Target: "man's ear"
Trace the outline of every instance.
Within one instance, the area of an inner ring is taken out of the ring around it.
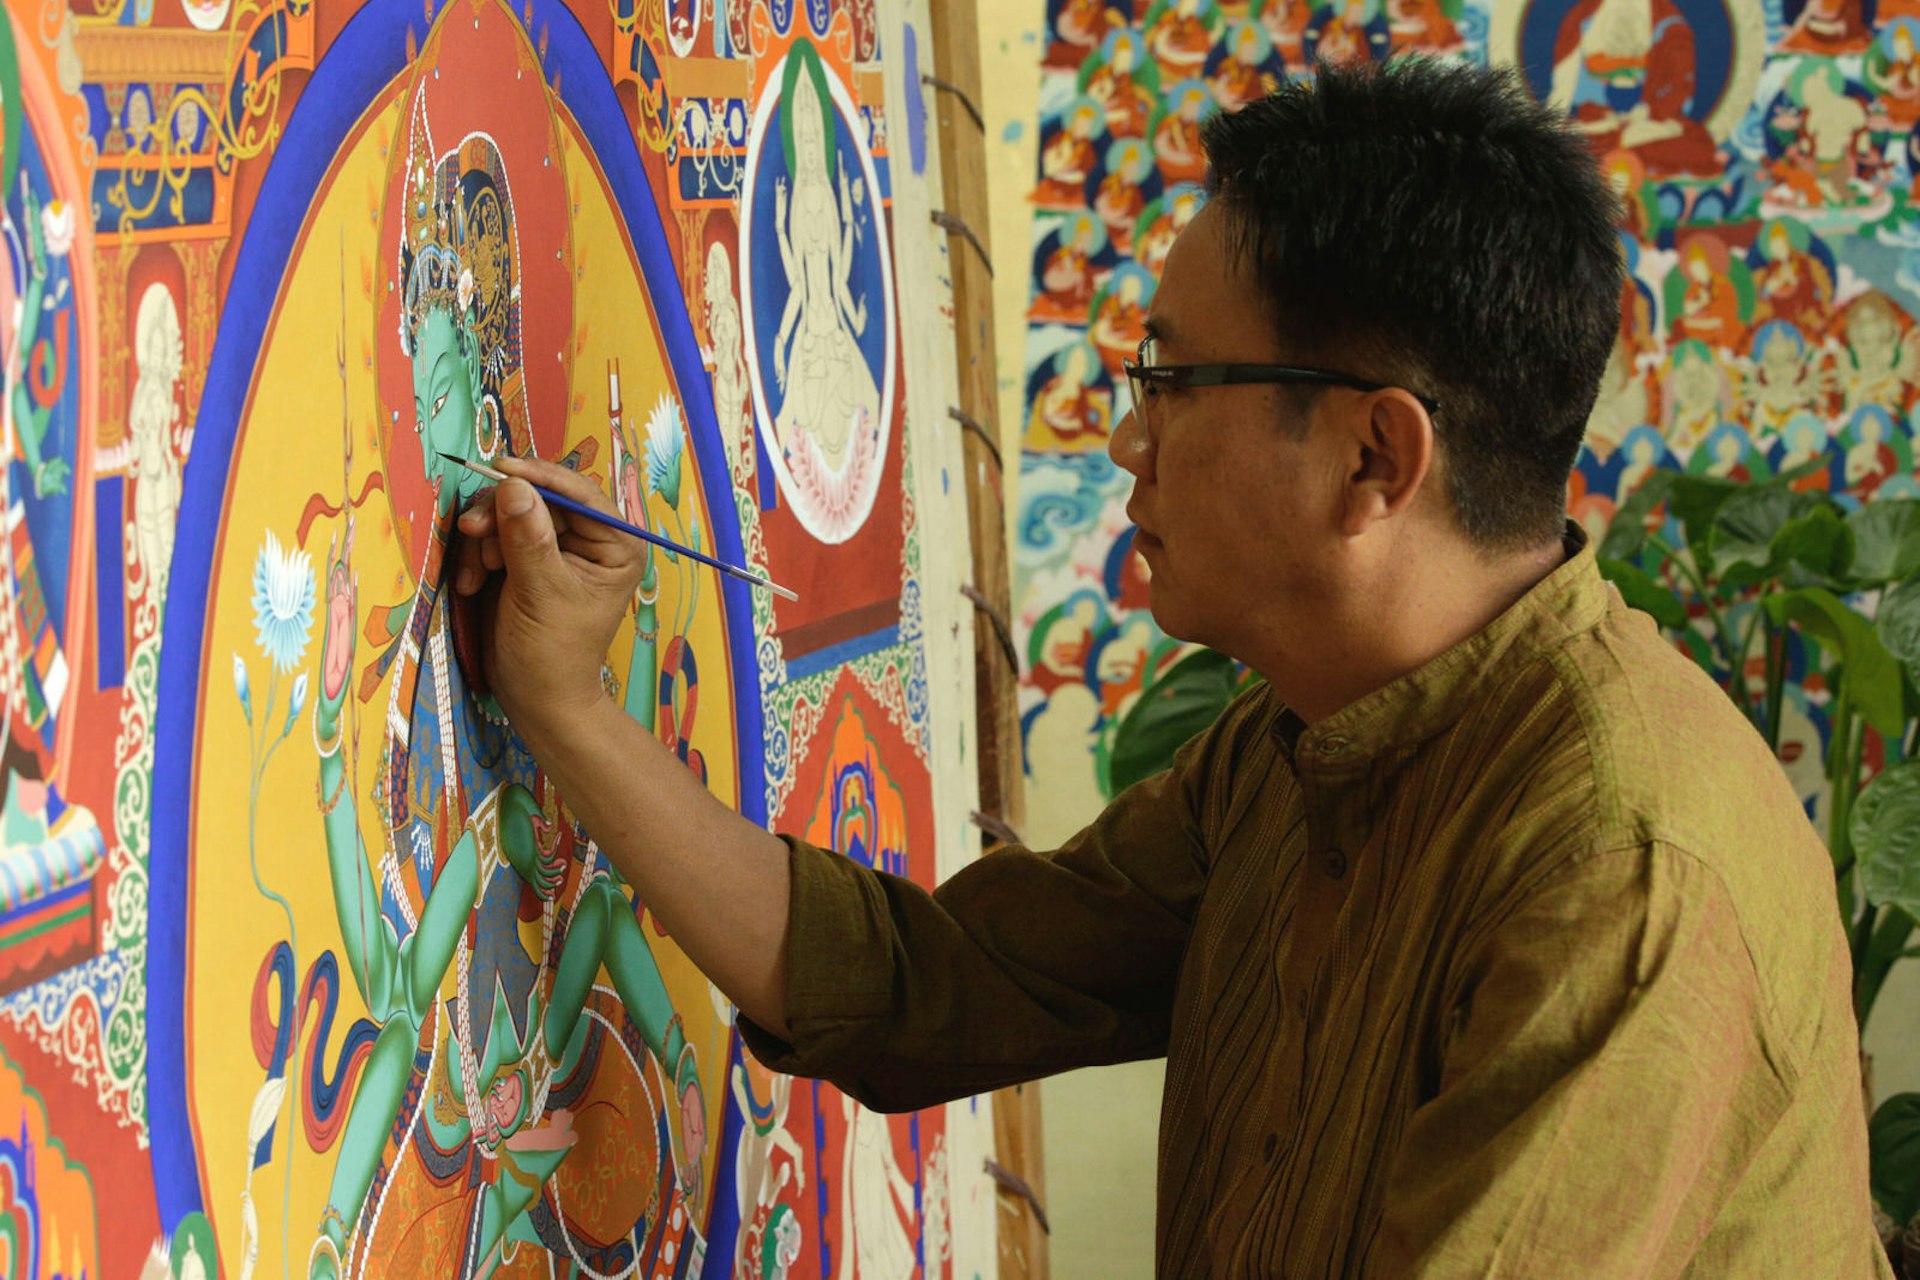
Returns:
[[[1435,471],[1436,440],[1430,416],[1424,406],[1403,388],[1389,388],[1362,396],[1343,425],[1350,434],[1347,444],[1348,469],[1342,504],[1342,532],[1356,537],[1379,522],[1396,519],[1407,511]]]

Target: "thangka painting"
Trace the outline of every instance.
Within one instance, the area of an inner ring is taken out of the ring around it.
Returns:
[[[1050,0],[1039,52],[1043,60],[1029,265],[1022,469],[1014,534],[1023,725],[1037,824],[1071,830],[1113,792],[1107,766],[1117,720],[1178,653],[1147,612],[1147,583],[1123,509],[1131,481],[1103,453],[1114,423],[1129,407],[1119,360],[1133,351],[1169,242],[1203,199],[1199,123],[1305,72],[1315,59],[1371,59],[1411,50],[1516,67],[1536,96],[1562,106],[1590,143],[1625,207],[1620,237],[1631,272],[1619,331],[1571,488],[1570,513],[1596,533],[1655,468],[1752,481],[1800,468],[1795,484],[1830,491],[1844,506],[1917,493],[1913,442],[1920,386],[1920,7],[1907,0],[1200,0]],[[1781,753],[1810,807],[1820,803],[1826,709],[1796,683],[1785,711]]]
[[[0,505],[0,1273],[25,1277],[938,1277],[994,1273],[986,1101],[879,1117],[824,1085],[772,1075],[743,1051],[730,1007],[628,888],[462,661],[465,622],[446,585],[453,518],[477,482],[448,460],[540,455],[594,476],[629,521],[797,590],[779,602],[678,553],[657,548],[602,672],[607,693],[740,814],[929,885],[964,855],[963,734],[930,734],[930,706],[972,705],[950,677],[971,645],[923,549],[966,543],[948,488],[951,319],[922,76],[926,6],[844,0],[8,0],[0,24],[0,292],[5,455]]]

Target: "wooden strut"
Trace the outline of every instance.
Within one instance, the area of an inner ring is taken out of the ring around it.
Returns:
[[[974,251],[949,253],[959,387],[950,417],[960,425],[972,559],[967,593],[991,625],[974,627],[979,814],[1005,830],[980,825],[998,835],[1016,833],[1024,821],[1025,777],[1019,718],[1017,653],[1007,621],[1012,615],[1010,562],[1004,525],[1002,451],[995,424],[998,383],[995,354],[991,256],[985,235],[990,213],[984,119],[981,110],[981,39],[976,0],[929,0],[932,65],[924,80],[937,125],[943,194],[931,220],[946,232],[966,240]],[[985,1172],[1010,1193],[994,1196],[998,1275],[1003,1280],[1049,1280],[1049,1263],[1039,1087],[1027,1084],[993,1093],[993,1160]]]
[[[981,240],[967,223],[959,217],[944,210],[933,210],[931,214],[932,221],[950,233],[962,236],[976,250],[990,278],[994,274],[990,254]]]
[[[997,442],[980,421],[958,407],[950,407],[948,411],[949,418],[955,421],[966,431],[973,433],[982,443],[993,460],[997,470],[1004,472],[1004,464],[1001,452]]]
[[[1001,818],[975,809],[969,816],[969,820],[987,835],[1004,844],[1025,846],[1025,842],[1017,830]]]
[[[960,592],[973,603],[977,611],[985,615],[1001,645],[1010,668],[1017,676],[1020,666],[1017,648],[1013,639],[1007,617],[988,597],[972,584],[963,584]]]
[[[978,127],[984,132],[986,126],[983,114],[971,97],[959,86],[931,73],[922,73],[921,83],[938,91],[953,95]]]
[[[984,1161],[985,1170],[1001,1189],[1019,1197],[1028,1204],[1043,1233],[1050,1234],[1050,1224],[1043,1205],[1031,1186],[1022,1178],[990,1157]]]

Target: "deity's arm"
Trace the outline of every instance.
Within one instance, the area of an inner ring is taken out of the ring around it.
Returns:
[[[776,186],[776,214],[774,222],[775,240],[781,259],[784,273],[789,281],[794,279],[796,272],[796,255],[789,231],[789,199],[785,182],[781,181]]]
[[[894,1150],[891,1134],[882,1118],[875,1116],[870,1122],[881,1126],[880,1145],[884,1158],[889,1184],[895,1198],[910,1222],[914,1216],[915,1187],[902,1170]]]
[[[359,828],[356,805],[342,753],[336,749],[320,758],[319,783],[322,797],[334,797],[323,810],[323,822],[335,907],[344,949],[357,988],[376,1022],[384,1022],[390,1014],[397,970],[397,941],[381,909],[381,891],[374,877]]]
[[[789,361],[789,342],[796,323],[799,318],[803,298],[807,285],[807,275],[803,270],[797,274],[790,270],[788,276],[790,286],[774,342],[776,371],[784,379]]]
[[[769,1134],[773,1148],[787,1154],[798,1177],[798,1186],[804,1189],[805,1177],[804,1156],[801,1147],[785,1124],[783,1116],[780,1122],[776,1123]]]
[[[844,315],[856,335],[864,333],[866,325],[866,312],[864,303],[855,303],[851,295],[850,280],[853,267],[850,220],[846,224],[848,234],[839,241],[837,251],[828,271],[836,305]]]
[[[846,174],[843,168],[840,175],[837,204],[835,208],[838,224],[838,254],[835,260],[836,267],[851,260],[856,228],[854,218],[854,211]]]
[[[478,895],[478,858],[476,837],[470,829],[462,834],[435,880],[416,927],[398,946],[398,974],[397,993],[417,1021],[423,1021],[447,972]]]
[[[43,464],[41,449],[51,411],[35,404],[29,391],[32,355],[41,324],[46,275],[46,251],[36,204],[29,196],[26,210],[27,234],[32,265],[25,275],[25,285],[19,304],[20,328],[16,338],[18,370],[8,370],[16,429],[26,463],[38,482],[38,474]]]
[[[626,713],[651,732],[655,728],[657,712],[655,689],[658,678],[658,628],[656,608],[659,580],[657,558],[649,554],[647,566],[640,585],[635,607],[635,623],[629,670],[624,699]]]

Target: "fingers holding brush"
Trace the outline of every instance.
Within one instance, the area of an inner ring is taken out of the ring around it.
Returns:
[[[461,536],[454,541],[453,585],[457,594],[470,597],[482,590],[489,575],[502,569],[504,562],[494,504],[495,490],[490,487],[477,492],[456,522]]]

